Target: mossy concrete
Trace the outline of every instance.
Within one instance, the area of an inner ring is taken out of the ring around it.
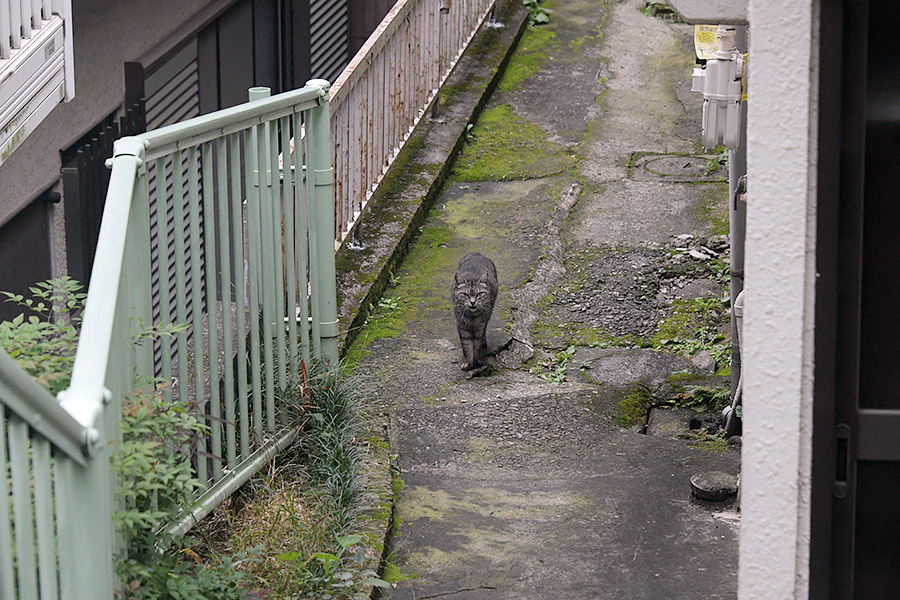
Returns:
[[[512,57],[498,85],[498,90],[502,92],[507,91],[517,90],[525,80],[539,72],[541,67],[549,58],[548,50],[559,45],[557,33],[549,28],[537,26],[528,28],[521,39],[516,52]]]
[[[433,153],[430,133],[404,161],[406,176],[396,181],[414,191],[393,207],[389,198],[378,198],[382,213],[396,212],[396,225],[360,230],[362,269],[374,264],[379,275],[359,276],[370,281],[361,312],[341,317],[354,333],[346,340],[355,371],[370,380],[374,408],[388,419],[394,464],[404,485],[395,485],[390,539],[384,548],[384,571],[398,585],[382,594],[391,600],[444,596],[469,599],[571,598],[574,599],[735,598],[737,527],[721,520],[708,507],[691,503],[689,477],[698,471],[739,469],[739,452],[720,452],[713,439],[656,438],[638,433],[650,405],[665,400],[682,381],[705,380],[687,358],[650,347],[657,328],[673,314],[671,305],[659,299],[662,282],[693,271],[673,263],[664,248],[675,234],[707,235],[714,225],[703,212],[720,210],[726,199],[708,191],[719,185],[628,178],[628,161],[635,152],[697,154],[699,107],[688,94],[690,28],[669,24],[640,13],[641,1],[572,0],[554,5],[549,24],[525,33],[509,63],[506,84],[478,100],[485,110],[466,138],[466,120],[461,120],[453,152]],[[459,259],[468,251],[480,251],[496,261],[502,288],[488,329],[489,367],[464,373],[450,305],[450,282]],[[503,67],[460,77],[441,96],[448,114],[466,114],[465,98],[504,75]],[[399,239],[403,250],[379,260],[365,258],[385,230],[400,228],[402,209],[416,214]],[[566,347],[566,359],[557,361],[561,377],[550,383],[529,372],[530,364],[552,361]],[[478,42],[482,54],[496,60],[500,53],[488,42]]]
[[[509,105],[499,104],[485,110],[474,127],[467,134],[467,143],[457,159],[452,175],[452,181],[480,181],[526,179],[544,177],[562,172],[575,159],[566,154],[562,146],[548,140],[543,130],[519,117]]]
[[[342,353],[346,352],[386,287],[393,272],[402,259],[445,181],[451,164],[464,143],[467,125],[475,122],[497,84],[515,45],[524,30],[526,12],[518,1],[500,0],[495,7],[496,18],[507,25],[501,28],[481,27],[445,84],[445,93],[439,95],[440,119],[422,118],[410,137],[410,141],[384,178],[360,221],[356,232],[339,249],[336,257],[339,325],[342,343]]]

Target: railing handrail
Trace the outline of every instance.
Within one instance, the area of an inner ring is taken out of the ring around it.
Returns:
[[[112,170],[94,263],[103,267],[93,269],[69,388],[61,394],[61,406],[84,427],[93,428],[102,411],[105,393],[113,329],[115,324],[117,302],[124,261],[129,215],[132,209],[131,193],[121,194],[122,190],[132,190],[141,164],[144,147],[139,138],[123,138],[115,143]]]
[[[110,180],[94,265],[106,264],[103,268],[93,268],[89,290],[119,290],[125,251],[127,225],[131,209],[130,202],[122,202],[123,198],[131,198],[131,194],[120,194],[121,190],[129,190],[133,188],[138,171],[144,163],[174,150],[187,148],[263,122],[268,118],[276,118],[320,105],[328,92],[321,86],[311,86],[204,115],[136,136],[123,138],[115,142]],[[112,334],[115,321],[117,293],[89,294],[70,385],[62,397],[62,405],[83,427],[93,427],[102,410]],[[111,230],[110,234],[103,235],[106,228]]]
[[[177,149],[184,149],[242,130],[266,120],[285,116],[311,108],[321,103],[324,93],[320,87],[307,86],[299,89],[225,109],[160,128],[134,137],[142,140],[146,153],[145,160],[151,160]]]
[[[0,402],[61,451],[81,465],[85,465],[87,461],[84,451],[86,447],[86,431],[53,397],[12,359],[4,350],[0,347]]]

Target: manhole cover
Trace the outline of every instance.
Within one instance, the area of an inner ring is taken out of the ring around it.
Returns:
[[[628,175],[630,179],[642,181],[655,180],[663,180],[677,182],[693,182],[702,181],[715,182],[726,181],[727,173],[725,166],[719,163],[717,155],[691,155],[664,153],[640,152],[633,152],[631,158]]]

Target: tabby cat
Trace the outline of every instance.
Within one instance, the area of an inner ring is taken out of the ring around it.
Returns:
[[[486,330],[498,292],[498,278],[494,263],[488,258],[478,253],[469,253],[460,262],[454,277],[451,292],[457,328],[462,348],[464,359],[461,369],[467,371],[480,367],[487,347],[486,338]]]

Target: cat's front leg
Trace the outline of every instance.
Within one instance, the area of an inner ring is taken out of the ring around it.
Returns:
[[[476,341],[472,332],[466,329],[458,328],[458,331],[464,357],[464,361],[461,366],[461,370],[468,371],[481,366],[478,356],[477,350]]]

